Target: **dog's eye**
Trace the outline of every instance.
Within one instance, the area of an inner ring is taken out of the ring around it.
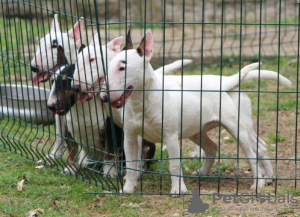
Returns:
[[[53,40],[52,43],[51,48],[57,48],[57,40]]]
[[[120,67],[119,69],[120,71],[124,71],[125,69],[125,67]]]
[[[96,59],[94,58],[92,58],[91,57],[90,62],[92,62]]]

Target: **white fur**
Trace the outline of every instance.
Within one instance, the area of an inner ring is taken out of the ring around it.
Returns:
[[[166,74],[177,69],[179,69],[193,62],[192,60],[188,59],[182,59],[184,60],[179,60],[175,61],[172,63],[161,67],[155,70],[155,72],[157,75],[162,74],[160,75],[165,74]]]
[[[161,82],[154,73],[152,68],[149,62],[153,54],[153,39],[152,34],[149,30],[146,34],[145,56],[140,56],[136,50],[128,50],[126,55],[122,52],[115,56],[109,64],[108,72],[109,90],[110,99],[113,106],[119,106],[123,103],[121,99],[125,85],[127,89],[133,87],[134,90],[145,89],[145,91],[133,91],[126,102],[124,117],[124,127],[125,137],[124,146],[127,159],[127,178],[123,190],[126,193],[132,193],[137,183],[138,173],[129,168],[136,169],[136,162],[131,161],[138,158],[137,149],[137,135],[143,136],[149,141],[154,142],[161,142],[162,139],[166,143],[170,159],[170,171],[172,175],[172,186],[171,193],[177,194],[183,193],[187,190],[182,178],[176,177],[182,175],[179,157],[179,150],[178,139],[187,138],[198,144],[201,130],[202,146],[205,152],[206,156],[215,157],[217,146],[208,137],[206,132],[215,127],[219,126],[219,122],[226,128],[233,137],[239,138],[239,142],[250,164],[254,177],[261,178],[262,174],[261,170],[255,159],[256,155],[251,147],[250,139],[248,134],[247,127],[241,120],[238,120],[238,111],[236,106],[230,97],[226,92],[203,92],[202,94],[194,91],[165,91],[169,89],[181,90],[177,83],[171,78],[165,77],[164,92],[150,90],[161,90],[163,86]],[[215,159],[206,159],[201,171],[201,175],[207,175]],[[242,69],[240,77],[244,79],[248,72],[258,67],[258,64],[252,64]],[[256,185],[261,188],[265,183],[264,179],[255,179],[251,189],[255,189]],[[192,90],[195,88],[188,86],[189,82],[183,81],[183,90]],[[236,84],[228,83],[228,87],[234,88]],[[212,82],[207,75],[207,80],[202,83]],[[127,68],[126,75],[126,85],[125,83],[125,72],[124,68]],[[107,93],[101,93],[103,99]],[[145,133],[142,135],[142,125]],[[163,129],[163,136],[161,139],[162,131]],[[221,109],[221,118],[219,116]],[[239,123],[239,129],[236,127]],[[162,120],[164,124],[162,127]]]
[[[81,87],[80,91],[84,92],[91,88],[93,83],[99,78],[104,76],[103,69],[105,69],[106,62],[110,60],[116,54],[120,52],[120,46],[122,42],[123,36],[114,39],[107,44],[101,47],[97,45],[100,43],[95,43],[97,40],[96,35],[95,38],[88,47],[85,47],[79,55],[77,60],[76,67],[74,74],[74,80],[73,85],[80,85]],[[97,44],[95,47],[94,43]],[[106,53],[108,58],[107,60]]]
[[[62,46],[64,49],[65,55],[69,63],[70,63],[76,59],[76,47],[79,48],[81,43],[81,33],[83,26],[83,19],[75,23],[75,24],[67,33],[63,33],[60,31],[58,19],[58,15],[56,14],[53,19],[50,33],[46,34],[43,38],[40,39],[37,47],[35,55],[31,62],[31,65],[38,66],[42,72],[42,68],[45,70],[52,70],[57,64],[57,57],[58,55],[57,48],[52,48],[52,42],[57,39],[57,44]]]
[[[233,90],[237,91],[237,87],[240,82],[244,82],[248,80],[255,79],[269,79],[277,81],[279,78],[279,84],[286,86],[290,86],[293,84],[288,79],[281,75],[276,72],[265,70],[252,70],[245,74],[245,73],[240,76],[239,73],[235,74],[231,76],[221,76],[223,77],[212,75],[196,76],[185,76],[183,81],[189,85],[186,84],[187,90],[199,90],[201,89],[205,91],[211,90],[216,91],[220,91],[220,86],[222,91]],[[241,92],[239,97],[239,92],[228,92],[229,97],[230,96],[237,108],[240,106],[240,119],[245,125],[247,129],[249,138],[251,142],[251,147],[256,154],[257,152],[260,158],[269,159],[266,147],[266,143],[260,138],[257,135],[253,128],[252,113],[251,102],[249,98],[245,93]],[[265,180],[268,183],[272,183],[272,179],[274,176],[272,166],[269,160],[260,160],[264,174],[264,178],[270,178]],[[195,145],[194,152],[190,153],[190,157],[199,157],[200,153],[199,146]],[[173,80],[176,83],[181,86],[181,76],[170,76],[169,78]],[[258,146],[258,152],[257,149],[257,144]],[[203,152],[201,150],[201,155]]]
[[[51,29],[49,33],[39,40],[35,55],[31,62],[31,65],[36,66],[40,68],[39,72],[46,71],[53,71],[57,64],[57,57],[58,55],[57,48],[51,48],[53,40],[57,40],[57,46],[60,45],[64,48],[65,55],[69,63],[76,60],[76,52],[75,48],[80,46],[81,40],[81,32],[83,25],[83,20],[78,21],[67,33],[61,33],[58,20],[58,15],[56,14],[53,19]],[[61,157],[63,153],[64,143],[63,138],[65,135],[65,117],[55,115],[55,127],[56,137],[54,147],[49,156],[52,158]]]

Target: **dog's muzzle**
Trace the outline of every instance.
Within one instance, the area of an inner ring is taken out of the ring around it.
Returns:
[[[100,97],[101,101],[106,102],[108,102],[108,98],[107,94],[101,94]]]
[[[31,65],[30,68],[31,66],[31,71],[36,72],[40,71],[39,70],[37,66]]]
[[[56,110],[56,105],[54,104],[47,104],[48,109],[52,111],[52,112],[56,112],[57,108]]]

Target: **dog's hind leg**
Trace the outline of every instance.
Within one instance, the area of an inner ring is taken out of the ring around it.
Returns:
[[[252,150],[257,154],[259,158],[268,158],[268,155],[266,147],[266,143],[260,138],[257,135],[253,129],[252,112],[251,101],[249,97],[244,93],[240,93],[240,95],[237,93],[233,92],[227,94],[230,96],[237,108],[240,107],[240,118],[242,122],[247,128],[249,138]],[[272,165],[271,164],[270,160],[259,160],[262,166],[262,173],[264,177],[266,177],[271,178],[266,180],[268,184],[272,183],[273,173]],[[258,152],[257,149],[257,144],[258,146]]]
[[[215,160],[216,155],[218,148],[218,146],[208,137],[206,129],[205,130],[205,126],[203,130],[202,129],[201,140],[201,144],[200,141],[200,133],[197,134],[190,138],[188,138],[199,146],[201,145],[201,147],[204,151],[205,152],[205,156],[209,158],[205,159],[203,166],[202,166],[200,171],[200,175],[206,176],[209,175],[210,170]]]
[[[273,182],[274,175],[272,165],[269,159],[267,158],[269,158],[265,142],[260,138],[257,135],[254,131],[253,129],[252,132],[252,133],[249,139],[250,139],[251,146],[253,150],[257,155],[258,153],[258,158],[260,158],[260,160],[259,161],[262,166],[263,170],[264,168],[263,175],[266,179],[267,177],[266,182],[268,184],[272,184]],[[258,146],[258,150],[257,152],[257,148]]]
[[[253,177],[258,179],[254,179],[254,183],[251,187],[251,190],[255,190],[257,185],[259,189],[265,185],[265,180],[260,178],[262,178],[262,172],[260,167],[256,159],[256,155],[251,146],[247,130],[246,128],[240,120],[239,129],[237,126],[238,121],[238,117],[237,112],[235,106],[230,104],[231,103],[227,103],[226,106],[222,106],[221,119],[221,123],[228,131],[234,138],[239,139],[239,144],[247,157],[253,173]],[[224,98],[223,96],[222,102],[226,102],[225,96]]]
[[[268,184],[272,183],[272,179],[274,175],[273,172],[272,166],[267,153],[266,144],[262,139],[258,137],[253,128],[252,113],[251,101],[249,97],[244,93],[241,93],[240,96],[240,117],[242,122],[247,128],[249,138],[252,150],[253,150],[256,155],[260,158],[264,158],[267,160],[259,160],[260,163],[262,167],[262,172],[263,176],[270,179],[265,180]],[[233,100],[236,106],[238,107],[239,103],[239,95],[236,93],[230,93],[229,95]],[[258,146],[258,150],[257,152],[257,148]]]

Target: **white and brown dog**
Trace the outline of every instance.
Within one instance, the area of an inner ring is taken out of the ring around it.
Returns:
[[[185,193],[187,189],[183,181],[180,160],[180,153],[178,139],[188,138],[203,148],[206,155],[211,159],[206,159],[201,170],[201,175],[208,175],[216,154],[217,146],[207,137],[207,131],[215,127],[219,126],[219,123],[227,129],[232,136],[239,140],[239,144],[242,148],[248,160],[254,175],[254,183],[251,188],[261,187],[265,184],[260,167],[257,163],[255,153],[251,147],[250,141],[246,125],[240,120],[238,120],[238,110],[229,95],[225,92],[204,92],[190,91],[195,89],[195,77],[183,76],[183,82],[179,88],[172,77],[165,76],[163,85],[161,81],[154,73],[150,63],[151,58],[153,54],[153,37],[151,31],[148,31],[137,50],[132,50],[124,51],[116,55],[109,64],[108,71],[108,88],[107,93],[101,93],[101,97],[103,101],[108,101],[108,92],[110,99],[110,103],[112,107],[117,108],[123,107],[127,99],[124,115],[124,126],[125,138],[124,143],[127,160],[127,175],[126,182],[123,188],[123,193],[132,193],[136,185],[139,176],[137,172],[129,169],[131,168],[136,169],[136,161],[133,159],[138,159],[137,152],[137,134],[148,140],[154,142],[159,142],[163,141],[166,143],[170,159],[170,171],[172,175],[172,186],[171,193],[176,194]],[[222,78],[222,90],[229,91],[237,87],[240,80],[252,78],[256,76],[251,75],[247,78],[248,73],[260,64],[252,64],[243,68],[240,75],[227,77],[228,83],[225,78]],[[201,83],[208,85],[214,83],[214,77],[206,76],[199,76],[198,88]],[[258,72],[254,72],[257,77]]]

